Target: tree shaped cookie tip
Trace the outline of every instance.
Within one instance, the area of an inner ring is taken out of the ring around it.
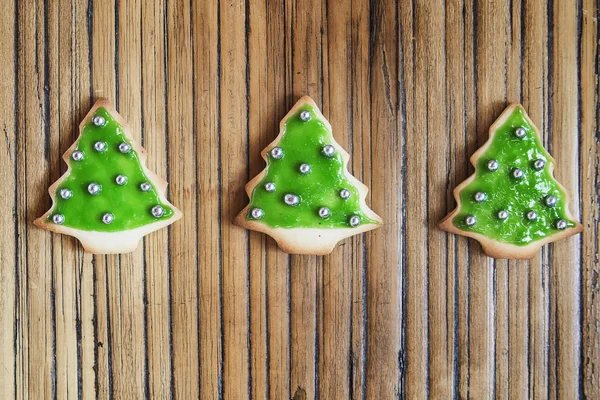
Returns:
[[[268,166],[245,186],[251,203],[234,219],[236,224],[245,228],[265,233],[273,237],[281,248],[288,253],[323,255],[330,253],[339,241],[347,237],[379,227],[381,219],[364,203],[368,188],[347,171],[349,155],[333,138],[331,126],[310,97],[304,95],[281,121],[279,136],[261,153]]]
[[[542,245],[582,232],[582,226],[573,216],[568,208],[570,199],[565,189],[553,176],[554,160],[543,146],[538,130],[521,105],[513,102],[491,126],[488,141],[472,155],[471,160],[476,172],[454,189],[454,196],[457,202],[457,208],[440,222],[440,228],[449,232],[474,238],[480,242],[486,255],[496,258],[523,259],[531,258],[537,254]]]
[[[36,225],[47,230],[77,237],[86,251],[97,254],[107,254],[126,253],[135,250],[143,236],[168,225],[181,218],[181,212],[170,203],[165,196],[167,183],[145,167],[146,152],[131,138],[127,124],[106,99],[99,99],[80,124],[80,134],[77,140],[66,152],[63,157],[68,166],[67,172],[48,189],[53,203],[50,210],[35,221]]]

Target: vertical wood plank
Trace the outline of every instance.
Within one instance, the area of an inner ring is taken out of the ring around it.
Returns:
[[[109,271],[109,291],[111,295],[111,314],[116,317],[111,319],[114,339],[113,366],[117,365],[120,370],[119,375],[115,375],[115,396],[127,398],[146,395],[146,341],[144,291],[145,276],[143,251],[140,245],[134,252],[119,256],[119,269]],[[119,112],[128,123],[133,139],[141,143],[141,87],[141,0],[123,2],[116,0],[115,9],[116,48],[115,53],[116,83],[116,100]]]
[[[220,86],[221,60],[219,12],[219,1],[214,1],[194,2],[192,23],[194,54],[194,123],[198,137],[197,144],[198,208],[198,229],[202,234],[202,240],[198,240],[199,325],[200,365],[199,373],[200,399],[216,399],[222,397],[223,369],[223,332],[222,307],[223,292],[220,284],[222,277],[222,253],[221,240],[222,230],[220,225],[222,184],[220,171],[221,161],[219,144],[221,132],[220,113]],[[258,344],[263,333],[255,336]],[[262,314],[257,310],[256,315]]]
[[[323,315],[326,301],[322,296],[323,274],[327,264],[320,257],[291,255],[289,263],[289,280],[291,311],[287,316],[290,333],[289,342],[291,354],[285,371],[291,369],[291,382],[286,382],[285,387],[289,397],[300,398],[305,394],[307,398],[321,395],[325,389],[324,385],[328,384],[323,368],[325,359],[329,354],[324,342],[324,321],[318,316]],[[302,95],[309,95],[317,102],[325,116],[329,117],[329,110],[324,103],[322,74],[325,67],[323,61],[323,41],[327,36],[327,29],[324,25],[323,2],[317,1],[288,1],[284,10],[286,18],[285,25],[288,29],[286,37],[286,46],[289,65],[286,69],[291,95],[287,103],[288,110]]]
[[[30,221],[44,212],[46,192],[42,190],[17,190],[17,234],[19,238],[18,248],[20,253],[17,266],[18,279],[17,294],[17,396],[21,398],[41,398],[53,396],[55,366],[54,361],[54,341],[52,284],[52,245],[50,237],[47,233],[31,227]],[[21,188],[44,188],[48,186],[48,162],[49,128],[46,117],[47,93],[44,88],[47,78],[45,20],[44,4],[36,2],[20,2],[18,12],[18,60],[18,92],[17,105],[19,112],[17,145],[17,185]]]
[[[580,106],[581,118],[580,122],[581,136],[580,152],[581,156],[581,220],[584,226],[584,232],[582,238],[582,309],[584,313],[582,320],[582,331],[583,395],[589,398],[600,397],[600,334],[597,329],[599,317],[600,299],[598,293],[600,269],[598,261],[598,255],[600,251],[600,199],[597,194],[597,189],[600,185],[599,171],[600,167],[600,148],[597,135],[599,114],[597,92],[598,94],[597,65],[598,48],[597,44],[598,34],[598,3],[590,0],[583,0],[581,14],[580,57]]]
[[[464,27],[465,31],[464,47],[465,51],[464,76],[465,81],[464,90],[464,114],[463,133],[464,137],[460,144],[462,148],[458,156],[462,158],[457,163],[459,175],[455,178],[457,184],[466,178],[473,172],[469,160],[470,155],[476,150],[477,132],[477,99],[476,92],[477,72],[476,63],[477,45],[475,37],[477,30],[476,1],[471,0],[463,3],[465,11],[463,15],[465,19]],[[473,301],[480,301],[471,295],[471,271],[470,267],[471,255],[471,249],[475,246],[470,239],[463,237],[456,237],[456,276],[458,281],[457,294],[458,320],[456,324],[459,330],[458,347],[459,372],[458,377],[458,394],[462,397],[471,397],[471,339],[472,335],[471,328],[471,306]],[[453,190],[455,186],[449,189]]]
[[[169,398],[173,392],[172,379],[173,362],[171,351],[170,298],[169,251],[169,234],[167,229],[162,229],[144,238],[144,259],[142,267],[145,271],[145,320],[147,332],[145,338],[147,342],[146,357],[146,379],[147,395],[151,398]],[[167,178],[168,160],[166,134],[166,99],[165,32],[164,1],[141,1],[141,98],[141,140],[148,154],[147,162],[148,168],[160,176]]]
[[[106,399],[119,394],[119,384],[123,390],[123,382],[118,380],[126,376],[119,363],[114,361],[115,346],[119,346],[117,324],[115,320],[118,316],[113,313],[115,300],[118,295],[114,283],[118,275],[119,261],[119,256],[94,256],[96,304],[97,326],[97,364],[98,372],[97,389],[99,398]],[[87,11],[92,13],[91,28],[92,32],[91,43],[91,60],[92,102],[97,97],[105,97],[116,104],[116,73],[115,62],[116,46],[114,34],[116,27],[115,4],[112,0],[104,2],[94,2],[93,7]]]
[[[325,398],[349,398],[351,394],[352,354],[352,310],[354,269],[362,270],[361,265],[353,262],[353,254],[361,252],[360,242],[363,235],[346,240],[330,255],[324,258],[322,287],[323,303],[322,315],[323,327],[322,336],[323,350],[320,394]],[[324,12],[324,21],[327,35],[323,39],[323,107],[330,122],[337,141],[353,156],[355,155],[354,139],[360,140],[361,131],[354,138],[353,123],[352,58],[355,48],[352,42],[351,27],[351,2],[329,2]],[[352,156],[347,167],[351,173],[355,170],[356,160]],[[355,146],[360,149],[360,143]]]
[[[580,117],[578,104],[580,84],[577,68],[579,56],[576,45],[578,33],[578,13],[576,1],[553,2],[553,22],[551,56],[552,68],[550,76],[551,92],[550,112],[552,119],[550,126],[550,151],[556,160],[555,176],[572,195],[570,207],[576,217],[580,215],[579,186],[579,142],[581,133],[579,122]],[[581,391],[579,375],[581,366],[581,316],[579,304],[581,297],[581,261],[580,236],[575,236],[552,244],[550,250],[550,274],[551,278],[550,321],[553,331],[550,337],[550,358],[556,360],[550,373],[550,396],[557,396],[561,398],[575,398],[580,396]]]
[[[171,307],[174,395],[179,398],[196,398],[199,394],[198,370],[199,366],[198,350],[198,268],[197,245],[199,234],[196,224],[198,205],[196,193],[196,139],[194,122],[193,87],[194,83],[191,20],[191,6],[189,1],[177,0],[167,0],[166,5],[166,21],[167,46],[166,50],[167,76],[167,134],[168,180],[170,184],[170,199],[183,213],[185,220],[170,226],[169,246]]]
[[[54,319],[55,323],[56,396],[67,398],[70,393],[78,393],[78,373],[79,368],[77,324],[79,318],[77,306],[77,291],[76,282],[78,261],[77,257],[77,241],[66,240],[63,248],[61,235],[51,235],[54,262],[55,267],[53,273],[53,289],[55,301]],[[48,69],[49,80],[46,84],[49,94],[49,117],[50,131],[48,184],[51,184],[58,179],[67,166],[62,159],[62,153],[70,144],[63,148],[60,147],[62,135],[63,142],[71,139],[72,134],[76,134],[76,121],[79,116],[74,110],[71,99],[65,99],[64,110],[59,109],[61,97],[58,69],[64,67],[62,73],[70,78],[74,75],[70,64],[59,66],[60,54],[58,45],[60,41],[59,22],[57,18],[56,7],[47,8],[48,37],[47,52],[49,58]],[[65,43],[64,48],[69,55],[76,53],[71,47],[75,45],[74,41],[69,40]],[[50,196],[43,200],[48,210],[51,205]],[[73,13],[67,16],[70,22]],[[65,95],[71,90],[64,90]],[[65,80],[67,84],[72,79]]]
[[[247,10],[248,70],[248,89],[249,93],[248,104],[248,156],[249,168],[248,179],[253,179],[266,165],[259,153],[269,144],[268,140],[276,135],[277,123],[274,119],[269,122],[269,117],[275,108],[269,107],[273,100],[273,83],[280,79],[277,69],[283,56],[272,59],[267,51],[269,42],[276,35],[271,35],[271,30],[281,29],[280,14],[267,12],[268,6],[267,2],[253,3],[251,9]],[[267,317],[266,309],[267,305],[267,267],[266,263],[267,243],[266,235],[251,231],[249,235],[249,247],[250,323],[249,329],[250,337],[250,375],[251,382],[250,393],[253,398],[268,398]],[[273,52],[277,53],[281,49],[275,42]],[[269,17],[274,17],[272,21],[268,21]],[[275,38],[281,40],[281,34]]]
[[[92,256],[84,254],[77,240],[68,236],[52,235],[53,245],[53,270],[54,305],[56,382],[55,391],[57,398],[67,398],[79,395],[85,398],[96,398],[96,376],[95,365],[96,359],[94,287],[94,267],[92,263]],[[49,80],[46,84],[49,100],[50,145],[49,150],[49,182],[53,183],[66,171],[67,165],[62,158],[64,151],[71,146],[78,135],[79,119],[88,112],[90,101],[90,80],[88,18],[84,18],[84,23],[73,24],[87,14],[87,4],[72,4],[69,0],[68,4],[52,4],[47,7],[47,38],[48,70]],[[58,11],[62,8],[70,9],[70,13],[62,14]],[[47,210],[51,202],[48,195],[45,201]]]
[[[517,314],[528,307],[528,315],[520,318],[529,318],[526,332],[523,323],[517,325],[513,323],[509,326],[518,326],[515,332],[527,337],[529,349],[527,360],[511,370],[510,378],[516,382],[510,386],[515,390],[523,389],[525,377],[524,369],[528,369],[527,378],[529,389],[528,396],[534,398],[547,398],[548,379],[546,371],[548,370],[548,354],[547,350],[548,334],[549,270],[547,260],[547,248],[541,254],[530,261],[528,277],[523,275],[524,263],[514,263],[511,267],[515,276],[513,281],[517,284],[529,280],[528,305],[515,301],[516,307],[512,314]],[[547,51],[548,31],[547,15],[543,1],[523,1],[521,5],[521,13],[518,23],[523,36],[521,40],[522,66],[515,66],[516,62],[509,62],[513,68],[521,68],[522,72],[521,102],[539,129],[542,137],[547,139],[548,123],[548,111],[546,106],[549,94],[544,88],[547,87],[548,71],[548,55]],[[526,395],[522,393],[512,393],[514,395]],[[515,97],[509,93],[509,100]]]
[[[0,16],[0,28],[4,34],[4,40],[0,41],[0,54],[5,55],[0,60],[0,102],[3,106],[0,110],[0,126],[2,130],[2,137],[0,141],[0,181],[4,183],[4,187],[0,194],[0,206],[5,212],[0,214],[0,290],[0,376],[2,377],[0,387],[0,397],[10,399],[16,398],[17,392],[16,369],[17,310],[18,260],[20,256],[17,236],[18,228],[16,219],[17,211],[17,143],[19,111],[17,101],[17,77],[19,65],[19,54],[17,46],[19,40],[17,7],[16,3],[5,4],[4,12]]]
[[[527,337],[528,354],[526,360],[523,353],[510,350],[512,359],[518,361],[510,366],[511,396],[528,396],[534,398],[547,398],[548,379],[546,371],[548,370],[547,355],[548,330],[549,278],[547,246],[541,254],[529,262],[527,277],[524,273],[525,262],[514,263],[510,266],[515,288],[510,290],[514,306],[511,315],[519,316],[520,323],[509,321],[513,335],[520,335],[522,344]],[[548,123],[548,110],[546,106],[549,98],[547,88],[548,70],[548,25],[544,1],[524,1],[519,5],[514,3],[513,7],[520,7],[521,12],[518,22],[513,15],[513,31],[518,28],[522,35],[521,40],[522,66],[510,60],[511,71],[521,68],[521,101],[538,128],[543,138],[547,139]],[[521,283],[529,281],[529,292],[518,291]],[[509,89],[509,101],[516,97]],[[527,306],[522,300],[524,296],[529,297]],[[524,394],[525,383],[527,383],[529,392]],[[519,342],[518,337],[511,339],[511,343]],[[510,82],[516,81],[515,77],[510,77]],[[528,315],[523,315],[523,310],[527,310]],[[525,319],[529,319],[529,324],[524,324]]]
[[[372,207],[385,221],[381,227],[367,234],[369,246],[366,256],[367,268],[366,278],[367,314],[366,332],[367,350],[366,377],[366,398],[394,398],[419,393],[420,378],[417,371],[420,367],[417,360],[421,345],[416,341],[402,343],[402,333],[409,339],[412,331],[419,332],[419,343],[423,342],[422,331],[411,321],[400,319],[411,316],[408,306],[402,304],[406,288],[405,283],[407,259],[403,257],[408,239],[399,233],[407,228],[405,216],[410,213],[410,205],[406,202],[405,191],[409,189],[405,167],[412,171],[406,162],[409,149],[407,138],[412,132],[413,118],[408,116],[412,106],[412,93],[407,95],[403,89],[411,87],[413,77],[412,72],[407,72],[407,67],[412,70],[412,5],[407,3],[401,6],[392,2],[371,2],[369,28],[371,36],[369,44],[370,96],[371,113],[370,118],[370,149],[372,156],[370,177],[372,198]],[[415,356],[412,373],[405,369],[407,359]],[[401,88],[398,83],[402,76],[399,71],[405,72]],[[406,106],[399,115],[401,100]],[[407,386],[409,382],[415,392],[411,392]],[[398,43],[402,39],[401,54]]]
[[[477,2],[474,11],[474,29],[475,41],[474,45],[475,79],[475,133],[467,158],[489,138],[489,127],[506,106],[506,59],[508,55],[508,34],[507,29],[510,14],[506,3],[485,2]],[[470,304],[470,372],[470,394],[477,398],[490,398],[494,396],[496,373],[496,351],[494,340],[497,328],[495,319],[497,294],[497,263],[483,254],[480,245],[471,245],[470,281],[471,285],[470,297],[475,300]],[[469,163],[469,175],[474,170]]]
[[[262,234],[250,232],[250,320],[251,350],[251,393],[254,398],[284,397],[288,399],[295,390],[295,371],[288,369],[290,359],[294,359],[294,348],[290,348],[292,342],[302,342],[294,336],[310,335],[314,330],[306,329],[310,324],[305,321],[298,321],[304,324],[302,329],[295,331],[287,315],[295,313],[293,298],[291,309],[288,311],[288,286],[295,287],[293,281],[294,271],[288,273],[289,257],[278,249],[274,241]],[[286,47],[287,39],[284,27],[284,2],[270,1],[260,5],[253,4],[249,12],[248,27],[249,97],[249,176],[249,180],[265,168],[265,162],[259,154],[279,134],[279,120],[287,113],[286,106]],[[291,363],[301,371],[314,369],[314,357],[308,365],[304,361],[310,352],[310,347],[299,352],[298,362]],[[297,385],[303,387],[309,398],[315,394],[301,380]],[[307,383],[314,382],[314,378]]]
[[[429,84],[428,58],[430,49],[426,46],[428,37],[433,31],[429,30],[430,26],[429,15],[425,2],[414,2],[412,13],[412,33],[407,33],[412,40],[412,65],[411,82],[407,85],[411,92],[411,104],[407,106],[407,119],[411,120],[411,130],[406,133],[407,138],[413,135],[423,136],[423,140],[406,140],[406,192],[412,195],[405,198],[406,206],[406,232],[410,231],[412,235],[406,235],[406,308],[407,312],[406,327],[406,360],[407,364],[406,377],[406,389],[407,397],[424,398],[430,394],[429,348],[430,340],[427,290],[428,286],[428,262],[429,252],[427,241],[429,226],[428,207],[423,206],[428,203],[428,172],[427,157],[429,140],[424,138],[428,135],[429,90],[434,90]]]
[[[510,398],[526,398],[530,392],[529,367],[530,344],[528,319],[530,315],[529,306],[530,290],[538,291],[544,288],[529,285],[529,269],[540,270],[540,260],[537,256],[529,262],[523,261],[497,262],[497,286],[496,290],[497,302],[497,314],[501,315],[505,321],[502,325],[497,319],[496,337],[505,334],[508,342],[502,346],[496,346],[496,365],[500,366],[501,361],[507,376],[502,379],[497,366],[496,395],[504,394]],[[521,59],[525,49],[532,50],[531,46],[526,46],[525,41],[540,38],[530,34],[532,27],[526,25],[522,13],[525,8],[521,1],[514,1],[507,10],[509,23],[505,30],[508,41],[505,71],[506,75],[505,81],[507,102],[521,102],[534,120],[540,122],[537,126],[543,131],[541,101],[530,103],[522,96],[527,89],[523,85],[536,83],[541,86],[540,78],[543,71],[540,61],[524,63],[532,58],[539,60],[539,54],[527,52],[527,60]],[[505,313],[500,311],[500,302],[506,303]],[[523,75],[530,74],[531,81],[526,81]],[[504,283],[506,290],[501,290]],[[535,94],[542,94],[540,90]]]
[[[248,396],[250,388],[249,375],[249,330],[248,245],[248,233],[241,228],[232,226],[231,220],[243,207],[245,202],[243,185],[237,184],[246,180],[248,175],[248,108],[248,69],[247,62],[248,40],[246,28],[246,3],[241,0],[223,0],[220,5],[220,25],[221,41],[220,108],[221,130],[220,142],[222,195],[221,218],[223,259],[222,280],[223,302],[223,338],[224,342],[223,397],[228,398],[244,398]]]
[[[468,80],[467,67],[470,63],[467,54],[466,32],[467,16],[467,5],[462,0],[447,2],[446,15],[446,100],[448,113],[447,120],[449,137],[448,150],[448,180],[446,192],[446,214],[452,211],[455,204],[452,192],[454,187],[467,178],[467,162],[466,145],[467,127],[466,110],[467,104],[466,100]],[[447,389],[453,397],[467,397],[462,389],[469,380],[462,372],[466,370],[465,353],[466,341],[463,337],[467,335],[464,297],[465,289],[461,289],[468,283],[464,273],[468,259],[464,256],[467,245],[467,239],[450,234],[447,239],[448,259],[446,296],[449,315],[448,319],[452,321],[448,323],[448,363],[451,362],[452,380]]]
[[[424,204],[428,204],[424,228],[427,241],[427,269],[423,268],[427,274],[426,281],[428,315],[427,322],[429,341],[427,359],[428,365],[428,394],[433,398],[448,398],[452,396],[451,390],[453,379],[452,353],[449,340],[451,320],[449,297],[441,295],[447,290],[449,269],[448,256],[448,247],[445,234],[437,228],[437,224],[445,215],[446,210],[442,207],[446,198],[447,173],[440,165],[449,165],[448,148],[450,142],[445,131],[447,118],[446,89],[444,73],[447,67],[446,50],[446,23],[445,2],[430,2],[418,5],[423,11],[416,14],[418,26],[424,27],[416,33],[416,53],[427,54],[423,59],[416,57],[417,69],[424,69],[425,77],[420,77],[416,84],[427,89],[420,93],[425,96],[425,115],[417,118],[424,118],[427,130],[427,138],[424,144],[426,153],[426,168],[428,172],[422,185],[428,193]]]
[[[369,50],[369,17],[370,7],[368,1],[353,1],[351,5],[351,13],[349,22],[351,57],[350,77],[351,85],[350,89],[351,103],[351,142],[352,172],[354,176],[365,184],[368,188],[372,187],[372,176],[369,171],[372,160],[371,133],[370,128],[371,120]],[[351,260],[352,268],[351,328],[349,366],[349,394],[352,399],[366,399],[366,384],[367,334],[366,330],[367,316],[367,269],[378,267],[376,263],[369,264],[366,254],[372,243],[372,234],[359,235],[351,240],[354,248]],[[373,204],[373,193],[371,190],[367,196],[367,205]],[[347,274],[347,265],[343,272]]]

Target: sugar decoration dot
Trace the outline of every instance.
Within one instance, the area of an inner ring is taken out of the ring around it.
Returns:
[[[105,213],[102,217],[102,222],[105,224],[111,224],[114,220],[114,215],[111,213]]]
[[[284,156],[284,152],[282,148],[278,147],[274,147],[270,152],[272,158],[277,160],[282,158]]]
[[[90,183],[87,188],[88,192],[93,195],[97,195],[101,190],[101,185],[96,183]]]
[[[520,127],[516,129],[514,133],[516,137],[521,139],[525,137],[527,132],[526,131],[524,128]]]
[[[103,127],[106,123],[105,117],[98,115],[92,119],[93,124],[98,127]]]
[[[105,142],[99,141],[94,143],[94,149],[99,152],[103,152],[107,150],[107,143]]]
[[[484,202],[487,198],[487,197],[486,193],[479,191],[480,192],[476,192],[474,196],[474,200],[479,203],[480,203]]]
[[[126,176],[122,175],[118,175],[115,179],[116,184],[121,186],[126,184],[128,180],[128,179]]]
[[[131,147],[128,143],[124,142],[118,146],[119,151],[124,154],[126,154],[130,152],[131,151]]]
[[[322,218],[326,218],[330,216],[331,212],[329,208],[325,207],[321,207],[319,210],[319,216]]]
[[[75,161],[80,161],[84,159],[84,154],[82,151],[76,150],[78,151],[74,151],[71,155],[71,158]]]
[[[300,201],[299,197],[297,195],[291,194],[286,194],[284,197],[284,201],[287,205],[294,206],[298,205]]]
[[[164,215],[165,211],[163,207],[159,205],[155,206],[151,209],[151,211],[152,215],[157,218],[161,217]]]
[[[340,189],[339,195],[341,198],[345,200],[351,197],[351,192],[347,189],[342,189],[341,191]]]
[[[300,165],[299,169],[300,173],[304,174],[305,175],[310,173],[311,171],[311,166],[308,164],[304,163]]]
[[[531,210],[528,213],[527,211],[526,218],[530,221],[535,221],[538,217],[537,213],[535,211]]]
[[[251,210],[251,214],[252,218],[256,219],[260,219],[264,216],[264,212],[262,209],[258,208],[254,208]]]
[[[497,160],[489,160],[487,164],[487,166],[488,170],[493,172],[494,171],[498,170],[499,166],[499,164]]]
[[[311,115],[310,111],[306,110],[304,110],[300,113],[299,117],[303,122],[307,122],[311,119]]]
[[[327,145],[323,147],[322,152],[325,156],[330,158],[334,156],[335,154],[335,147],[332,145]]]
[[[70,189],[64,188],[62,189],[61,189],[59,193],[61,198],[65,199],[66,200],[71,198],[73,193],[72,192]]]

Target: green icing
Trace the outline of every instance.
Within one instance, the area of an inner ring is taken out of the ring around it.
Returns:
[[[575,223],[567,218],[565,203],[566,196],[550,173],[550,161],[537,134],[525,117],[525,111],[518,106],[495,134],[489,147],[478,160],[475,169],[476,178],[460,192],[461,208],[452,223],[459,229],[478,233],[497,241],[521,246],[557,233],[556,223],[560,220],[565,220],[568,227],[575,227]],[[545,204],[546,196],[554,195],[559,200],[555,207],[550,207]],[[495,171],[489,171],[487,165],[490,160],[497,160],[500,167]],[[483,192],[488,196],[485,201],[478,203],[474,198],[476,192]],[[524,128],[528,134],[523,138],[515,137],[515,130],[520,127]],[[524,171],[524,177],[516,180],[512,174],[515,167]],[[536,170],[533,163],[538,159],[544,160],[546,164],[542,170]],[[507,210],[510,216],[505,220],[498,219],[499,210]],[[477,218],[476,224],[472,226],[466,225],[466,218],[471,215]],[[526,218],[527,213],[532,210],[537,213],[537,219],[532,221]]]
[[[278,145],[284,152],[284,157],[275,160],[269,152],[267,162],[266,175],[253,191],[247,219],[254,220],[250,212],[255,208],[260,208],[265,212],[260,221],[271,227],[296,228],[334,228],[349,227],[349,221],[352,216],[360,216],[360,224],[379,223],[367,217],[360,207],[358,189],[347,179],[344,169],[344,161],[337,147],[334,157],[327,157],[322,152],[323,147],[333,143],[333,137],[325,123],[317,118],[314,108],[306,105],[287,121],[284,128],[285,133]],[[301,202],[296,206],[290,206],[283,201],[286,194],[293,194],[299,196]],[[298,117],[303,110],[311,111],[311,119],[305,123]],[[300,174],[299,167],[304,163],[310,164],[311,170],[309,174]],[[318,211],[322,207],[327,207],[331,212],[327,218],[321,218]],[[342,189],[351,191],[351,196],[344,201],[339,194]],[[264,188],[267,182],[275,183],[276,191],[269,192]]]
[[[103,127],[97,127],[90,121],[85,125],[76,149],[84,153],[84,159],[78,162],[69,157],[70,173],[66,180],[60,183],[55,194],[55,203],[47,221],[51,224],[53,215],[60,214],[64,215],[64,226],[87,231],[115,232],[133,229],[173,216],[173,210],[161,202],[156,190],[144,172],[137,153],[133,149],[128,153],[120,153],[118,146],[124,142],[131,144],[124,134],[123,127],[103,108],[99,108],[94,115],[105,117],[106,123]],[[89,183],[99,183],[102,188],[99,194],[93,195],[88,192]],[[164,210],[163,216],[157,218],[152,215],[151,209],[159,204]],[[105,213],[112,213],[115,219],[109,224],[103,223],[102,218]],[[106,142],[106,151],[100,152],[94,149],[95,142]],[[72,198],[64,199],[59,195],[62,189],[72,190]],[[127,177],[127,183],[121,186],[114,181],[119,174]],[[152,188],[145,192],[140,189],[140,183],[149,182]]]

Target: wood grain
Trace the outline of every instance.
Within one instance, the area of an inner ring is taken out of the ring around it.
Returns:
[[[0,204],[5,212],[0,214],[0,399],[82,398],[275,399],[512,398],[600,398],[599,354],[600,148],[598,130],[598,2],[591,0],[493,2],[488,0],[408,1],[231,0],[41,1],[7,1],[0,16],[3,39],[0,43]],[[370,188],[367,201],[386,223],[378,230],[346,240],[330,257],[288,256],[269,237],[232,226],[231,219],[247,203],[243,185],[266,166],[259,153],[277,135],[279,121],[303,94],[312,95],[332,125],[337,140],[351,155],[349,170]],[[108,97],[131,124],[133,136],[148,150],[148,167],[169,181],[168,197],[184,212],[185,219],[147,237],[135,253],[119,256],[85,255],[75,239],[38,230],[30,223],[51,205],[46,188],[67,169],[60,156],[76,137],[78,123],[98,96]],[[572,209],[585,226],[584,234],[544,247],[532,261],[489,260],[475,242],[439,231],[435,223],[455,207],[452,189],[474,171],[467,158],[487,139],[489,125],[509,102],[521,102],[542,132],[544,144],[557,160],[556,176],[573,195]]]

